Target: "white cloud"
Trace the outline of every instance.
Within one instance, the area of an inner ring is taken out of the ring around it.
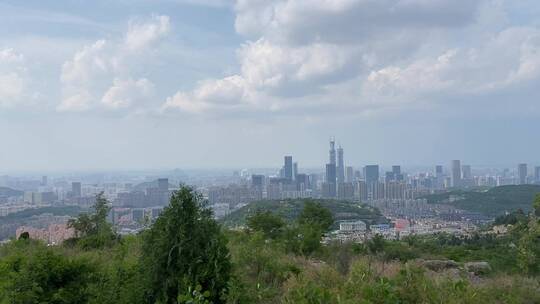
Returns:
[[[128,48],[132,50],[137,50],[149,46],[168,34],[170,31],[170,20],[168,16],[153,16],[151,20],[140,23],[135,21],[130,22],[128,31],[125,38],[125,43]]]
[[[435,102],[460,98],[475,100],[496,92],[539,79],[540,63],[538,30],[533,27],[512,27],[505,15],[505,6],[498,0],[466,1],[444,0],[274,0],[238,0],[235,7],[237,32],[249,39],[238,50],[239,72],[223,78],[201,82],[190,91],[180,91],[166,101],[164,108],[177,108],[188,113],[225,115],[253,111],[299,115],[326,115],[329,109],[333,111],[366,113],[390,106],[394,109],[408,107],[411,102]]]
[[[142,78],[136,81],[131,79],[126,80],[114,79],[114,84],[105,93],[101,100],[106,107],[114,109],[126,108],[131,106],[138,101],[144,100],[150,97],[153,90],[154,86],[147,78]]]
[[[84,47],[74,54],[73,58],[63,64],[60,78],[62,87],[62,102],[57,106],[57,110],[66,112],[73,111],[83,111],[95,109],[118,110],[127,110],[139,107],[152,97],[154,91],[152,82],[143,75],[135,75],[134,67],[144,64],[148,58],[144,50],[156,48],[155,43],[168,34],[170,29],[169,16],[154,16],[145,22],[131,22],[124,40],[117,41],[113,40],[99,40],[92,44]]]
[[[22,103],[28,102],[29,92],[26,91],[28,84],[25,60],[23,55],[18,53],[13,48],[9,48],[5,49],[0,49],[0,107],[8,108],[13,107]]]

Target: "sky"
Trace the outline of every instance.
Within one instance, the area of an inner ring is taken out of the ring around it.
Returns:
[[[292,155],[301,167],[323,167],[328,157],[328,139],[332,136],[344,147],[346,164],[356,166],[375,163],[413,165],[448,164],[452,158],[474,165],[511,165],[523,162],[540,164],[540,3],[535,0],[107,0],[82,1],[5,0],[0,2],[0,174],[22,171],[160,169],[175,168],[250,168],[280,166],[284,155]]]

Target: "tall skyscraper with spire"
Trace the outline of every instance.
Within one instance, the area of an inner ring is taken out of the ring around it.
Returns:
[[[335,144],[335,140],[332,136],[330,139],[329,162],[331,164],[337,165],[336,164],[336,155]]]
[[[337,150],[337,167],[336,165],[337,181],[338,185],[344,183],[345,179],[345,175],[344,158],[344,153],[343,149],[340,144]]]

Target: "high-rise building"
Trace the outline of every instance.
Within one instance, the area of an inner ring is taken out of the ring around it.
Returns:
[[[364,167],[364,174],[365,180],[368,185],[379,181],[379,166],[377,165],[368,165]]]
[[[523,163],[518,165],[518,172],[519,184],[526,184],[527,182],[527,174],[528,176],[527,164]]]
[[[284,168],[283,166],[284,172],[284,178],[291,180],[293,179],[293,165],[292,156],[285,156],[284,159]]]
[[[42,176],[41,186],[47,186],[48,184],[48,177],[46,176]]]
[[[295,176],[295,180],[297,187],[297,191],[304,191],[308,189],[309,189],[309,179],[307,174],[298,174]]]
[[[440,177],[443,176],[443,166],[441,165],[437,165],[435,168],[435,175],[436,177]]]
[[[323,191],[323,196],[332,198],[337,196],[336,195],[336,165],[334,164],[326,164],[326,180],[324,184]]]
[[[265,176],[263,175],[257,175],[253,174],[251,180],[251,186],[254,188],[262,189],[264,184]]]
[[[463,165],[462,168],[462,178],[465,179],[472,179],[472,173],[471,166],[469,165]]]
[[[535,183],[540,184],[540,166],[536,166],[535,169]]]
[[[75,197],[81,197],[82,195],[82,190],[81,183],[79,182],[72,182],[72,196]]]
[[[335,141],[333,137],[330,140],[329,161],[329,163],[332,164],[336,165],[336,158]]]
[[[345,172],[345,181],[348,183],[352,183],[354,180],[354,170],[352,166],[347,166]]]
[[[293,179],[295,179],[297,174],[299,173],[298,170],[298,162],[294,162],[293,165],[293,171],[292,175]]]
[[[345,175],[344,158],[344,152],[342,147],[340,145],[337,150],[337,164],[336,168],[337,172],[337,183],[340,184],[344,183],[345,179]]]
[[[453,160],[451,163],[451,173],[452,171],[451,178],[451,186],[456,188],[461,187],[461,175],[462,177],[461,168],[461,161],[459,160]]]

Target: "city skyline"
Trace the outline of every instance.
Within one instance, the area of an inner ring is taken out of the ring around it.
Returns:
[[[414,165],[435,164],[458,158],[471,165],[509,165],[538,162],[540,142],[532,140],[540,128],[539,93],[534,84],[540,81],[539,37],[540,7],[537,1],[486,0],[467,2],[446,0],[430,1],[385,0],[386,5],[376,5],[371,1],[264,1],[222,0],[94,1],[92,6],[70,1],[7,1],[0,3],[0,129],[2,133],[0,168],[1,172],[193,168],[272,167],[281,163],[274,155],[295,155],[305,166],[316,167],[328,157],[319,153],[331,135],[347,146],[347,159],[354,164],[374,163]]]

